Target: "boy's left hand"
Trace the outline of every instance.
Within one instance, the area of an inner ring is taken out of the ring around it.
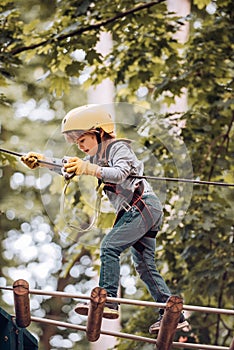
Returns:
[[[97,171],[99,167],[98,165],[90,163],[89,161],[84,161],[81,159],[77,157],[70,157],[64,165],[65,171],[68,173],[74,173],[77,175],[81,175],[83,174],[95,176],[97,175]]]
[[[40,166],[43,166],[37,161],[40,160],[45,160],[45,156],[39,153],[33,152],[29,152],[29,153],[21,157],[21,161],[31,169],[34,169]]]

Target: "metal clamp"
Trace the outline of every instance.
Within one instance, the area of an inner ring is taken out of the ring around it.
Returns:
[[[69,173],[67,173],[65,168],[63,166],[61,169],[61,172],[63,176],[67,181],[74,177],[76,175],[75,172]],[[68,160],[72,157],[64,156],[62,160],[63,165],[64,164],[68,162]]]
[[[132,208],[132,207],[128,202],[124,201],[123,202],[121,205],[122,209],[123,209],[127,212],[129,212]]]

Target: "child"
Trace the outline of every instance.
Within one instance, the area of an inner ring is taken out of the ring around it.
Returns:
[[[160,201],[146,180],[132,177],[132,175],[143,175],[143,164],[138,160],[131,147],[129,141],[115,138],[113,121],[107,111],[98,105],[86,105],[71,110],[62,121],[62,132],[68,142],[77,144],[80,150],[87,155],[83,160],[77,157],[70,158],[64,165],[64,169],[67,173],[83,174],[95,176],[104,183],[104,191],[115,209],[117,214],[114,226],[101,242],[100,254],[101,264],[99,286],[106,289],[108,297],[116,297],[119,284],[120,268],[120,256],[127,248],[131,248],[132,259],[136,270],[156,302],[166,302],[171,293],[164,280],[157,270],[155,264],[155,248],[156,242],[155,238],[162,222],[163,212]],[[112,320],[119,316],[117,303],[106,303],[103,316]],[[44,159],[41,154],[31,152],[21,160],[32,169],[38,166],[37,159]],[[163,314],[163,308],[159,313],[159,318],[149,329],[150,333],[155,333],[159,330]],[[83,315],[88,315],[88,304],[77,304],[76,312]],[[182,313],[178,325],[178,329],[185,327],[188,323]]]

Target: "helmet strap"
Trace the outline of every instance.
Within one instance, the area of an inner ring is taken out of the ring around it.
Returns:
[[[96,129],[97,131],[95,133],[98,144],[100,145],[102,141],[101,136],[101,130],[100,129]]]

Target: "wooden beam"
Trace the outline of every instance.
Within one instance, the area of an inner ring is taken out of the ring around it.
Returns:
[[[87,338],[90,342],[94,342],[98,340],[100,336],[101,331],[101,327],[103,312],[107,296],[107,294],[106,290],[100,287],[95,287],[92,291],[90,300],[88,317],[87,324],[86,332]]]
[[[159,350],[170,350],[172,345],[177,326],[180,318],[181,313],[183,309],[183,300],[181,297],[177,296],[170,296],[166,302],[166,306],[159,331],[156,343],[156,349]]]
[[[20,280],[16,280],[13,284],[14,302],[15,306],[16,322],[19,327],[24,328],[28,327],[30,324],[31,320],[30,311],[29,290],[29,286],[28,282],[22,279],[18,279]]]

